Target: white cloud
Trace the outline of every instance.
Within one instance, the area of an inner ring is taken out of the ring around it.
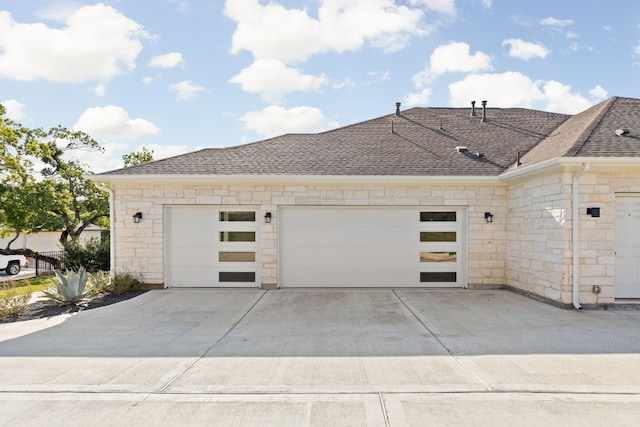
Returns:
[[[602,86],[598,85],[597,85],[589,91],[589,93],[592,97],[594,100],[599,101],[606,99],[608,97],[608,93]]]
[[[515,58],[526,60],[534,58],[545,58],[551,51],[543,45],[537,43],[527,42],[521,39],[507,39],[502,42],[502,46],[509,45],[510,47],[508,55]]]
[[[194,97],[199,93],[205,90],[205,88],[201,86],[196,85],[189,81],[182,81],[177,83],[168,85],[171,91],[177,92],[176,99],[179,101],[186,101]]]
[[[138,139],[156,134],[160,131],[158,127],[149,121],[139,118],[134,119],[130,118],[128,113],[123,108],[112,105],[108,105],[103,107],[88,108],[78,119],[72,129],[84,131],[99,142],[118,142]]]
[[[426,68],[413,76],[413,83],[417,88],[421,88],[425,83],[429,83],[443,74],[453,72],[475,72],[488,70],[492,70],[491,60],[490,56],[478,51],[472,55],[470,53],[470,47],[467,43],[461,42],[453,42],[437,47],[430,56],[429,63]]]
[[[184,65],[184,61],[181,53],[177,52],[173,52],[169,53],[152,57],[148,65],[155,68],[173,68]]]
[[[232,40],[231,52],[235,54],[243,50],[249,51],[257,58],[276,58],[288,63],[303,61],[314,55],[329,52],[344,52],[358,50],[367,43],[386,52],[396,51],[405,47],[412,36],[422,36],[428,34],[429,30],[423,22],[424,13],[422,9],[398,5],[392,0],[353,0],[346,2],[342,0],[326,0],[322,1],[317,12],[317,18],[310,16],[306,9],[288,9],[274,2],[263,5],[257,0],[226,0],[225,5],[225,14],[237,24]]]
[[[154,77],[150,76],[146,76],[147,77],[143,77],[141,80],[143,84],[148,85],[152,83],[155,79]]]
[[[276,59],[256,59],[253,64],[243,70],[237,75],[231,78],[229,82],[240,84],[243,90],[247,92],[260,94],[261,98],[267,102],[272,103],[280,103],[287,93],[297,91],[309,92],[318,90],[323,85],[328,84],[328,79],[323,75],[318,77],[301,73],[303,72],[296,68],[289,67],[281,61]]]
[[[416,106],[424,106],[429,103],[429,99],[432,93],[432,89],[426,88],[419,92],[411,93],[405,96],[403,100],[402,104],[407,107]]]
[[[78,8],[68,17],[63,28],[50,28],[41,23],[27,24],[15,22],[10,13],[0,10],[0,76],[21,81],[47,80],[56,82],[79,83],[93,80],[107,81],[115,76],[132,71],[136,66],[135,61],[142,48],[141,40],[150,37],[141,25],[128,18],[113,8],[102,4]]]
[[[6,116],[10,119],[15,121],[19,121],[25,118],[24,107],[26,105],[14,99],[8,99],[0,102],[6,109]]]
[[[250,112],[241,117],[241,121],[244,122],[244,127],[253,131],[265,137],[271,137],[291,133],[314,133],[334,128],[339,125],[335,122],[328,122],[321,110],[316,108],[305,106],[296,107],[291,109],[286,109],[279,106],[269,106],[262,110]]]
[[[483,6],[488,9],[492,7],[493,1],[494,0],[482,0]]]
[[[456,15],[455,0],[411,0],[411,5],[421,5],[433,11],[450,15]]]
[[[634,51],[635,55],[640,55],[640,43],[639,45],[635,47]]]
[[[110,170],[121,168],[123,164],[122,155],[131,151],[129,144],[120,142],[111,142],[101,144],[104,151],[75,150],[65,153],[65,158],[77,161],[88,166],[88,168],[91,172],[98,173],[104,172]]]
[[[574,21],[571,19],[565,19],[563,20],[552,17],[547,17],[541,20],[540,19],[540,24],[543,25],[547,26],[563,28],[564,27],[573,24]]]
[[[525,75],[518,72],[507,72],[499,74],[473,74],[466,76],[463,80],[453,83],[449,87],[450,98],[449,104],[456,107],[467,106],[471,100],[487,99],[489,106],[505,108],[511,107],[536,108],[561,113],[574,114],[582,111],[592,105],[588,99],[578,93],[572,91],[571,86],[554,81],[533,81]]]
[[[355,86],[355,83],[350,79],[352,78],[347,78],[339,82],[334,82],[332,86],[334,90],[335,89],[342,89],[347,87],[351,87]]]
[[[571,114],[575,114],[584,110],[593,105],[588,99],[581,95],[571,91],[571,86],[560,83],[556,81],[549,81],[542,84],[544,102],[546,103],[544,109],[550,111]]]
[[[101,97],[105,95],[107,88],[106,84],[100,83],[91,89],[91,90],[96,96]]]

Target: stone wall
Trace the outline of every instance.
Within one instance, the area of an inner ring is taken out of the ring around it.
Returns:
[[[572,180],[576,169],[560,171],[510,183],[507,190],[507,210],[506,283],[514,288],[565,304],[572,303],[573,258],[572,237]],[[612,304],[615,299],[615,255],[616,245],[615,226],[616,194],[627,193],[640,193],[640,171],[621,170],[615,173],[593,170],[579,178],[579,217],[579,300],[582,306]],[[596,219],[585,213],[589,207],[599,207],[602,215]],[[601,293],[594,293],[594,286],[598,286]]]
[[[504,285],[505,279],[507,234],[506,230],[507,216],[506,186],[498,183],[490,185],[446,185],[354,184],[338,183],[316,184],[298,183],[259,185],[211,184],[172,184],[168,183],[138,184],[113,183],[115,211],[116,262],[115,271],[122,272],[140,273],[147,284],[160,286],[164,281],[164,219],[165,205],[224,205],[235,206],[250,205],[257,208],[261,218],[265,212],[273,212],[272,224],[261,224],[260,248],[262,264],[259,273],[259,283],[263,285],[277,285],[278,275],[278,207],[295,205],[310,206],[467,206],[468,242],[467,265],[469,285],[487,286]],[[132,216],[137,212],[143,212],[143,220],[138,224],[133,224]],[[494,223],[485,223],[484,212],[491,212],[494,216]]]

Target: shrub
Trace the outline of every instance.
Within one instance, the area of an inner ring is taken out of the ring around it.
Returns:
[[[73,271],[67,270],[67,274],[63,275],[60,271],[55,270],[55,281],[56,288],[48,288],[43,292],[45,297],[51,301],[58,304],[63,305],[77,304],[91,298],[91,296],[95,295],[103,284],[104,274],[94,275],[87,274],[85,267],[80,267],[77,273]]]
[[[28,308],[28,303],[31,297],[31,293],[21,294],[12,284],[3,284],[0,288],[2,291],[0,294],[0,319],[5,319],[11,317],[18,316],[25,313]]]
[[[140,290],[143,284],[142,279],[140,275],[135,276],[130,273],[126,272],[116,274],[110,282],[108,286],[104,287],[102,290],[113,295],[120,295],[126,293]]]
[[[94,237],[86,241],[77,239],[68,241],[64,243],[64,248],[66,252],[66,257],[64,262],[65,268],[76,270],[83,266],[88,272],[108,271],[110,268],[110,252],[108,240],[101,240]]]

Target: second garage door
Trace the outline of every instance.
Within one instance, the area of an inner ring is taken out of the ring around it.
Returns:
[[[279,214],[280,244],[280,286],[285,287],[412,287],[417,286],[462,287],[464,282],[464,208],[456,208],[331,207],[293,207],[281,209]]]

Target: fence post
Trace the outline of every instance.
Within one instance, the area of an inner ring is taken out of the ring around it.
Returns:
[[[39,261],[39,256],[38,258],[39,252],[36,252],[35,255],[35,276],[37,277],[39,274],[39,265],[38,267]]]

